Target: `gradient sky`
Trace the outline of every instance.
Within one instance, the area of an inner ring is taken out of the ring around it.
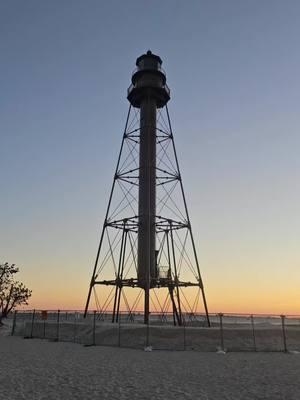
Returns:
[[[33,0],[22,1],[2,0],[0,4],[0,245],[0,260],[18,264],[21,270],[20,277],[33,291],[31,306],[38,308],[83,308],[99,238],[128,107],[126,92],[136,57],[150,49],[161,56],[171,91],[170,111],[183,179],[210,311],[300,313],[300,156],[300,81],[299,77],[300,65],[300,2],[296,0],[159,1]]]

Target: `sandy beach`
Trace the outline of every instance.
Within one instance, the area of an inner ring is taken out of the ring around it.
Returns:
[[[1,368],[0,383],[1,387],[0,398],[9,400],[20,399],[48,399],[174,399],[199,399],[204,400],[245,399],[300,399],[300,383],[299,379],[300,361],[300,354],[268,353],[229,353],[225,354],[184,351],[160,351],[146,352],[139,350],[98,346],[85,347],[74,343],[58,343],[37,339],[25,339],[18,337],[0,336],[0,364]]]

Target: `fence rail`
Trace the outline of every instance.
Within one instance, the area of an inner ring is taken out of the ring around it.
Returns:
[[[12,327],[11,334],[21,336],[25,338],[38,338],[56,341],[70,341],[86,345],[100,345],[139,348],[150,348],[164,350],[187,350],[210,351],[269,351],[300,352],[300,315],[294,315],[224,314],[226,313],[210,314],[211,328],[207,327],[205,314],[184,314],[183,326],[174,326],[172,314],[151,314],[149,324],[144,326],[142,314],[137,313],[133,314],[121,313],[117,323],[111,323],[111,313],[89,312],[85,319],[82,311],[62,310],[31,310],[29,311],[16,311],[12,316]]]

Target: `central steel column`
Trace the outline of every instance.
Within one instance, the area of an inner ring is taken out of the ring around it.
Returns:
[[[148,96],[141,101],[140,116],[140,152],[139,199],[139,219],[138,242],[138,276],[139,286],[145,288],[145,323],[148,323],[149,307],[149,292],[151,285],[151,280],[156,277],[155,237],[156,194],[156,102],[155,98]]]
[[[155,225],[156,211],[156,120],[157,108],[161,108],[165,106],[170,98],[170,91],[166,84],[166,76],[161,67],[162,61],[159,56],[155,55],[150,51],[137,58],[136,63],[137,68],[134,71],[131,79],[132,83],[128,89],[128,99],[132,106],[140,109],[140,130],[139,135],[140,139],[139,158],[139,195],[138,216],[139,220],[138,231],[137,272],[137,286],[143,289],[145,293],[144,310],[144,322],[148,323],[149,315],[150,289],[157,285],[158,272],[156,262],[156,245],[155,241],[156,235]]]

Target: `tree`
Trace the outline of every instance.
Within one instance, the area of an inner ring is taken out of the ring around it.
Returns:
[[[10,312],[20,305],[28,305],[28,299],[31,297],[32,291],[25,286],[22,282],[15,280],[15,276],[19,270],[14,264],[3,263],[5,264],[0,264],[0,309],[1,313],[0,318],[0,324],[1,322],[1,318],[5,318]]]

